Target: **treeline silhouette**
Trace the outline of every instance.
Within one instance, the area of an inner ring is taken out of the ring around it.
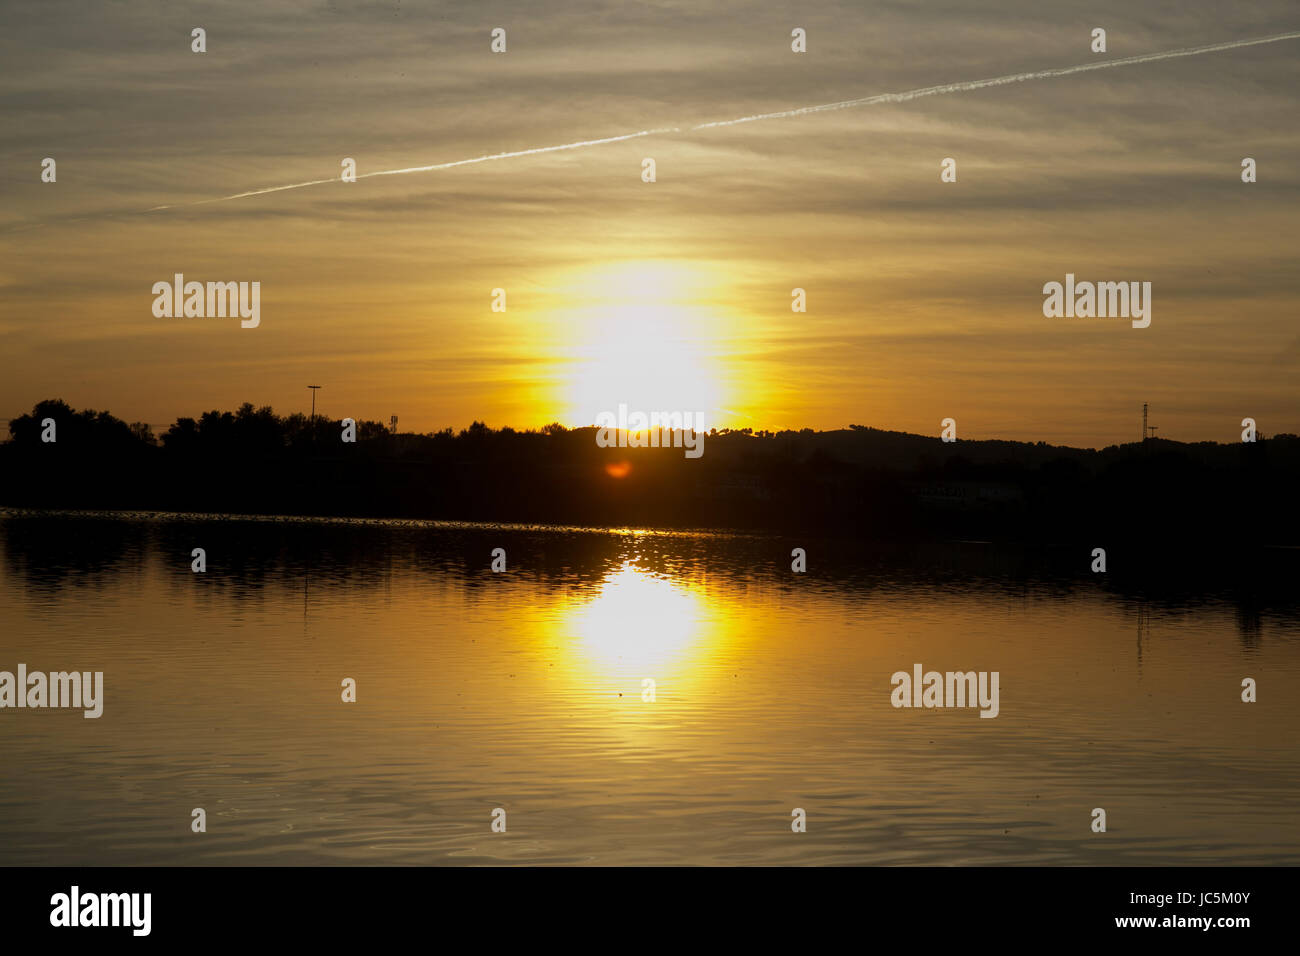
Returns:
[[[682,448],[601,448],[594,427],[570,429],[555,423],[538,430],[493,429],[477,421],[466,429],[428,434],[394,433],[379,422],[356,421],[354,442],[343,442],[343,421],[244,406],[178,420],[158,437],[145,424],[129,424],[106,412],[76,411],[60,400],[47,400],[10,422],[11,441],[0,445],[0,504],[15,507],[420,518],[623,527],[726,528],[840,535],[881,540],[917,536],[1053,543],[1135,541],[1151,544],[1300,544],[1300,509],[1294,504],[1300,471],[1300,438],[1291,434],[1260,437],[1255,443],[1181,443],[1159,438],[1097,450],[1005,441],[956,441],[853,426],[837,431],[709,431],[699,459],[686,459]],[[42,440],[52,420],[55,442]]]

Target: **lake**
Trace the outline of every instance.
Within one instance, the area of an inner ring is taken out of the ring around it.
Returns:
[[[891,546],[711,532],[684,533],[414,522],[142,514],[40,514],[0,510],[0,671],[103,671],[103,716],[86,720],[79,709],[0,708],[0,865],[375,864],[1300,864],[1300,615],[1293,588],[1300,552],[1274,549],[1191,576],[1110,555],[1112,572],[1092,574],[1088,554],[1033,553],[984,542],[936,542]],[[924,670],[998,672],[998,716],[986,720],[975,707],[893,707],[891,674]],[[790,570],[795,547],[807,549],[807,573]],[[1242,679],[1257,681],[1257,703],[1242,702]],[[206,571],[191,571],[193,548],[205,549]],[[206,832],[191,831],[193,809],[206,811]],[[1105,809],[1106,832],[1093,832],[1094,808]],[[793,810],[803,809],[807,832],[792,831]],[[504,548],[505,572],[492,571],[494,548]],[[342,700],[347,678],[355,682],[355,703]]]

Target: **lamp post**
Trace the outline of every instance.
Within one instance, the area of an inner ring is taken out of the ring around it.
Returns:
[[[312,405],[311,420],[314,425],[315,411],[316,390],[320,389],[323,386],[317,385],[308,385],[307,387],[312,390]]]

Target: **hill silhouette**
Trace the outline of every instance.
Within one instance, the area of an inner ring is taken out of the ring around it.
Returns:
[[[855,425],[834,431],[710,431],[699,459],[686,459],[681,448],[601,448],[594,428],[495,429],[476,421],[467,429],[426,434],[394,433],[378,422],[356,422],[354,444],[342,441],[343,422],[243,405],[238,410],[178,419],[161,437],[104,412],[76,411],[60,400],[46,400],[10,423],[11,440],[0,446],[0,504],[14,507],[384,517],[585,525],[793,531],[883,539],[917,536],[1056,543],[1141,540],[1171,543],[1300,544],[1300,510],[1293,501],[1300,473],[1300,438],[1294,435],[1261,436],[1255,443],[1183,443],[1158,438],[1099,450],[997,440],[944,443],[940,439]],[[42,421],[55,420],[57,441],[42,442]]]

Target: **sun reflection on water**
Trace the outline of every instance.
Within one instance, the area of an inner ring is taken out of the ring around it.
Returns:
[[[689,657],[701,642],[708,621],[700,595],[671,581],[648,573],[627,561],[618,570],[607,576],[592,599],[572,610],[569,623],[580,642],[581,650],[589,665],[610,676],[635,673],[651,677]]]

